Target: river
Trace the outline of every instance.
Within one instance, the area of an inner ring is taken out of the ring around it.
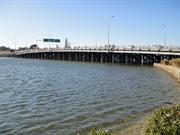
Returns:
[[[51,60],[41,60],[9,58],[0,58],[0,134],[6,135],[9,134],[33,134],[44,135],[48,134],[61,135],[69,135],[79,133],[83,134],[89,131],[92,127],[101,127],[112,130],[115,129],[123,128],[147,114],[157,107],[180,101],[180,84],[168,74],[152,66],[147,66],[119,64],[103,64],[99,63],[55,61]]]

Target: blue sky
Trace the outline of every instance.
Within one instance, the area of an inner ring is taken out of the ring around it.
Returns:
[[[116,16],[110,20],[110,43],[121,46],[130,44],[141,45],[164,44],[164,32],[165,30],[162,24],[166,25],[167,41],[168,45],[180,46],[180,0],[0,0],[0,46],[4,45],[13,48],[15,47],[15,36],[16,38],[16,47],[26,47],[37,42],[35,41],[49,36],[49,32],[51,38],[60,38],[61,40],[60,46],[64,46],[64,39],[67,37],[72,46],[93,46],[97,43],[98,46],[107,44],[107,24],[109,16]],[[47,47],[47,45],[39,41],[38,43],[40,47]]]

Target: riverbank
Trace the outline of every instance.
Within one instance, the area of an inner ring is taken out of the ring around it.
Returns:
[[[156,63],[154,63],[154,67],[157,67],[167,72],[179,81],[180,81],[180,68],[177,67],[172,65],[165,65],[161,63],[160,64]]]
[[[0,51],[0,57],[12,57],[13,55],[13,53],[9,51]]]
[[[125,129],[112,133],[111,135],[146,135],[164,134],[171,135],[179,135],[180,129],[180,124],[179,126],[180,119],[179,121],[180,113],[178,113],[180,108],[180,104],[174,104],[169,106],[164,106],[158,109],[155,109],[152,114],[147,115],[144,117],[139,121],[130,126]]]
[[[148,115],[144,117],[143,118],[132,125],[131,125],[128,127],[122,130],[118,131],[112,132],[112,135],[145,135],[145,131],[149,121],[149,119],[151,115],[152,114]]]

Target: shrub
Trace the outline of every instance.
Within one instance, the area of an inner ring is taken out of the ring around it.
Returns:
[[[94,127],[91,131],[91,135],[110,135],[110,133],[108,133],[108,131],[102,129],[100,130],[95,130]]]
[[[180,58],[176,58],[176,59],[171,60],[172,65],[179,67],[180,67]]]
[[[166,65],[170,65],[170,61],[166,60],[165,60],[162,62]]]
[[[150,118],[149,123],[149,124],[146,129],[146,135],[180,135],[180,105],[175,105],[170,107],[164,108],[160,108],[159,110],[155,110],[154,113],[154,115]]]

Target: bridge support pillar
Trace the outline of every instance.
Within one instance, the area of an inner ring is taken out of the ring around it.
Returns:
[[[103,54],[101,52],[101,57],[100,60],[101,58],[101,63],[103,63]]]
[[[41,59],[43,59],[43,53],[39,54],[41,55]]]
[[[91,62],[93,62],[93,53],[91,53]]]
[[[83,56],[83,63],[85,60],[85,54],[84,52],[82,58]]]
[[[96,62],[98,61],[98,56],[97,52],[95,56]]]
[[[141,55],[141,64],[144,64],[144,57],[145,56]]]
[[[65,60],[65,56],[64,55],[66,54],[62,53],[62,60]]]
[[[125,63],[128,64],[128,55],[126,53],[125,58]]]
[[[61,60],[60,53],[58,53],[58,60]]]
[[[161,54],[161,61],[163,61],[163,56]]]
[[[69,61],[71,61],[71,53],[69,51],[69,57],[68,55],[69,59],[68,57]]]
[[[75,61],[77,61],[77,53],[75,53]]]
[[[105,56],[105,62],[108,62],[108,53],[106,53]]]
[[[112,63],[114,63],[115,57],[114,53],[113,55],[112,53]]]

